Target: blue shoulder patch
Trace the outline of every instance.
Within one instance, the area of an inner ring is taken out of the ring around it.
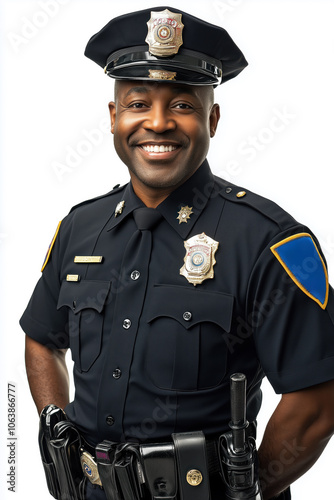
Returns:
[[[286,271],[290,277],[301,290],[312,299],[318,303],[322,309],[326,308],[328,300],[329,287],[327,270],[320,253],[315,243],[310,234],[306,233],[300,233],[289,237],[272,246],[271,250]]]

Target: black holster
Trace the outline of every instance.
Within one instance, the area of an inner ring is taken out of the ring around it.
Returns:
[[[39,446],[47,483],[50,494],[55,498],[59,500],[83,500],[84,478],[80,462],[80,452],[81,440],[78,432],[73,425],[66,417],[65,413],[61,409],[54,405],[48,405],[42,411],[40,417],[39,440]]]
[[[260,486],[258,471],[258,464],[255,438],[251,436],[247,436],[247,431],[249,424],[246,418],[246,387],[247,383],[246,376],[241,373],[236,373],[230,376],[231,400],[231,420],[229,424],[231,430],[220,436],[219,443],[219,449],[221,468],[221,475],[225,484],[225,496],[226,500],[262,500],[262,494]]]
[[[233,446],[233,441],[231,432],[220,436],[221,475],[225,484],[225,496],[226,500],[262,500],[262,495],[259,482],[257,453],[255,440],[252,436],[247,439],[245,449],[243,453],[235,453]]]

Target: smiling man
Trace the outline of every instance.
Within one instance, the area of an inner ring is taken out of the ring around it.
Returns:
[[[119,156],[129,169],[134,190],[147,206],[155,207],[160,203],[174,190],[186,181],[204,163],[209,147],[210,137],[214,137],[219,118],[219,106],[213,102],[213,86],[197,86],[163,83],[158,84],[149,82],[140,85],[131,81],[116,81],[115,102],[110,104],[112,131],[115,135],[115,148]]]
[[[114,102],[109,103],[111,126],[116,151],[129,170],[130,182],[100,197],[76,205],[58,227],[42,269],[42,274],[20,323],[26,334],[26,365],[31,392],[41,416],[40,448],[50,491],[56,498],[125,500],[168,499],[181,500],[262,499],[291,499],[289,486],[315,463],[334,432],[334,295],[328,281],[325,259],[313,234],[274,203],[212,175],[206,156],[220,118],[219,107],[214,101],[213,88],[238,75],[247,65],[246,59],[225,30],[173,8],[163,7],[128,14],[112,20],[87,43],[86,54],[116,80]],[[238,372],[247,376],[247,423],[239,416],[235,422],[243,443],[227,447],[230,426],[230,377]],[[282,399],[269,421],[259,451],[259,468],[254,447],[256,419],[261,406],[261,382],[265,375]],[[70,348],[74,364],[75,399],[69,402],[65,351]],[[230,452],[238,466],[226,469]],[[248,452],[249,468],[245,468],[244,452]]]

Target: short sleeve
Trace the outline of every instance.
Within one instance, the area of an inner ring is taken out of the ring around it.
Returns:
[[[20,325],[26,334],[38,342],[52,349],[61,349],[69,347],[68,324],[67,312],[64,308],[57,310],[58,297],[60,288],[59,269],[59,250],[62,228],[60,228],[59,234],[54,242],[52,250],[49,255],[47,264],[43,268],[42,276],[37,283],[26,309],[23,314],[20,320]]]
[[[327,273],[325,261],[315,237],[306,228],[298,228],[297,230],[281,233],[266,247],[254,267],[249,283],[247,305],[247,321],[253,332],[257,353],[264,372],[277,393],[291,392],[334,379],[334,300],[333,289],[328,285],[326,303],[319,301],[317,295],[324,289],[323,278]],[[313,242],[313,250],[309,239],[302,249],[299,241],[293,254],[289,248],[283,248],[286,242],[295,241],[299,238],[297,234],[310,236]],[[316,292],[308,285],[310,281],[320,283]],[[274,249],[283,249],[275,255]],[[311,260],[317,253],[320,258]],[[307,252],[312,252],[309,260]]]

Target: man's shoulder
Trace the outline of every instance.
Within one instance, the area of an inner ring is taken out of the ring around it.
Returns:
[[[64,241],[67,237],[71,237],[75,234],[81,234],[89,229],[91,231],[99,230],[114,215],[117,205],[122,198],[126,185],[121,186],[117,185],[110,191],[104,194],[81,202],[73,206],[68,213],[62,220],[62,227],[61,231]]]
[[[217,190],[220,196],[224,198],[228,202],[237,206],[241,206],[245,216],[253,217],[253,216],[260,220],[265,219],[273,223],[278,226],[278,229],[282,231],[296,225],[298,223],[292,216],[276,203],[273,201],[242,186],[239,186],[214,175]]]
[[[126,185],[120,186],[122,185],[118,184],[112,188],[112,190],[106,193],[87,200],[85,200],[73,206],[70,210],[69,215],[85,207],[89,206],[89,209],[98,209],[106,202],[112,201],[113,197],[117,195],[117,194],[125,189]]]

